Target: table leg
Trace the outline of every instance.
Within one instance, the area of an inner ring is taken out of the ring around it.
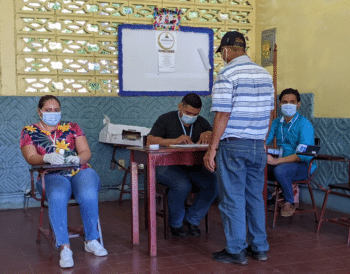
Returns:
[[[156,232],[157,228],[156,221],[156,200],[155,195],[156,191],[155,190],[156,186],[155,169],[155,164],[150,161],[149,162],[147,174],[148,180],[147,188],[148,200],[148,222],[149,244],[149,253],[151,257],[157,256],[157,237]]]
[[[144,165],[144,171],[145,169],[144,176],[144,206],[145,228],[146,229],[148,230],[148,193],[147,189],[148,183],[148,166],[146,165]]]
[[[137,163],[133,162],[133,158],[131,161],[131,185],[132,205],[132,239],[133,245],[138,245],[139,243],[139,206],[138,199],[138,172]]]

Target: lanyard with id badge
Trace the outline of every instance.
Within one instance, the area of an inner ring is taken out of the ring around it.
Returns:
[[[290,124],[287,130],[286,134],[284,134],[283,125],[283,116],[280,121],[281,123],[280,129],[282,142],[283,144],[291,128],[298,117],[298,115],[296,115],[290,122]],[[281,158],[283,154],[283,148],[282,146],[278,146],[277,149],[268,148],[267,151],[267,153],[273,155],[273,156]]]

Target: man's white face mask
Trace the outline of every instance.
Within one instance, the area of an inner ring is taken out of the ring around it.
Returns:
[[[284,116],[291,117],[295,115],[297,110],[297,105],[293,104],[284,104],[282,105],[281,106],[281,111]]]
[[[222,49],[222,53],[224,64],[225,67],[228,63],[227,62],[227,55],[228,51],[225,47],[225,49]],[[225,57],[226,54],[226,59]]]

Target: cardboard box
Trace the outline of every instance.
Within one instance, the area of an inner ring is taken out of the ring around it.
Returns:
[[[150,128],[135,126],[116,124],[111,123],[109,118],[106,115],[103,121],[104,126],[99,135],[99,142],[114,144],[126,145],[131,146],[143,146],[144,142],[143,140],[147,136],[151,129]]]

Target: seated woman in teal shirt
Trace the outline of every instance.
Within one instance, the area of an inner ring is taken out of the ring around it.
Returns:
[[[271,143],[276,136],[277,145],[283,149],[282,157],[275,157],[269,154],[267,159],[268,167],[268,180],[277,181],[281,186],[285,201],[281,209],[281,216],[287,217],[292,216],[295,210],[292,182],[295,181],[304,180],[308,178],[308,166],[313,156],[304,156],[296,155],[296,147],[300,144],[314,145],[314,128],[309,120],[297,112],[300,106],[300,95],[297,90],[289,88],[282,91],[279,97],[280,105],[283,116],[278,118],[273,121],[266,143],[267,144]],[[314,163],[312,167],[312,173],[316,167]]]

